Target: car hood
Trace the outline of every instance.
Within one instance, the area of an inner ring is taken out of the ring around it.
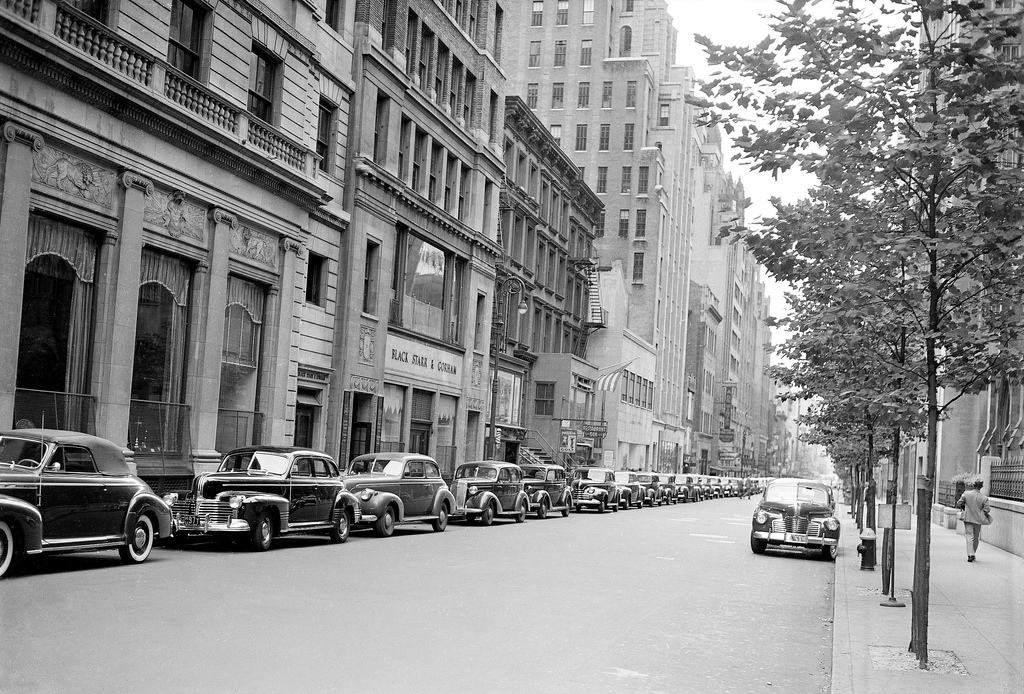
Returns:
[[[364,473],[355,475],[349,475],[344,478],[345,487],[350,490],[355,489],[359,489],[387,483],[400,482],[400,478],[384,475],[380,473]]]
[[[269,487],[277,488],[287,483],[287,479],[279,475],[246,471],[228,472],[208,473],[197,478],[196,485],[197,495],[203,498],[214,498],[220,493],[226,491],[249,491],[258,492]]]
[[[34,472],[23,467],[8,468],[4,463],[0,467],[0,481],[17,484],[25,484],[39,482],[39,477],[38,472]]]
[[[782,513],[793,513],[796,515],[832,515],[832,511],[827,505],[808,502],[792,503],[786,502],[762,501],[759,505],[760,508],[766,511]]]

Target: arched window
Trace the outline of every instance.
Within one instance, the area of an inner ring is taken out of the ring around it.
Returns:
[[[630,26],[625,26],[621,28],[620,37],[620,57],[631,56],[632,31]]]

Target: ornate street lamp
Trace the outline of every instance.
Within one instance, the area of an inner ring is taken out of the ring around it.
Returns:
[[[492,384],[490,415],[487,450],[487,459],[495,459],[497,445],[496,432],[496,414],[499,384],[498,373],[499,354],[504,348],[507,336],[508,304],[508,298],[515,293],[525,297],[525,285],[522,279],[511,276],[501,281],[497,286],[495,301],[500,302],[499,307],[501,314],[501,319],[492,331],[491,347],[492,367]],[[522,297],[517,306],[518,315],[522,316],[526,314],[530,307]]]

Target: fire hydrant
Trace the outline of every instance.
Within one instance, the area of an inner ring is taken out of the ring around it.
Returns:
[[[857,547],[857,551],[861,558],[861,563],[860,570],[867,570],[874,571],[876,562],[876,532],[867,527],[860,535],[861,542]]]

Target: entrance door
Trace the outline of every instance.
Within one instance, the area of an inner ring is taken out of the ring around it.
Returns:
[[[371,452],[370,446],[371,426],[370,422],[354,422],[352,426],[350,450],[350,460],[360,455]]]
[[[294,439],[294,445],[298,447],[311,448],[313,444],[313,437],[315,417],[315,407],[304,403],[299,403],[296,405]]]
[[[410,428],[410,445],[409,452],[425,455],[429,455],[430,434],[431,428],[431,424],[412,422]]]

